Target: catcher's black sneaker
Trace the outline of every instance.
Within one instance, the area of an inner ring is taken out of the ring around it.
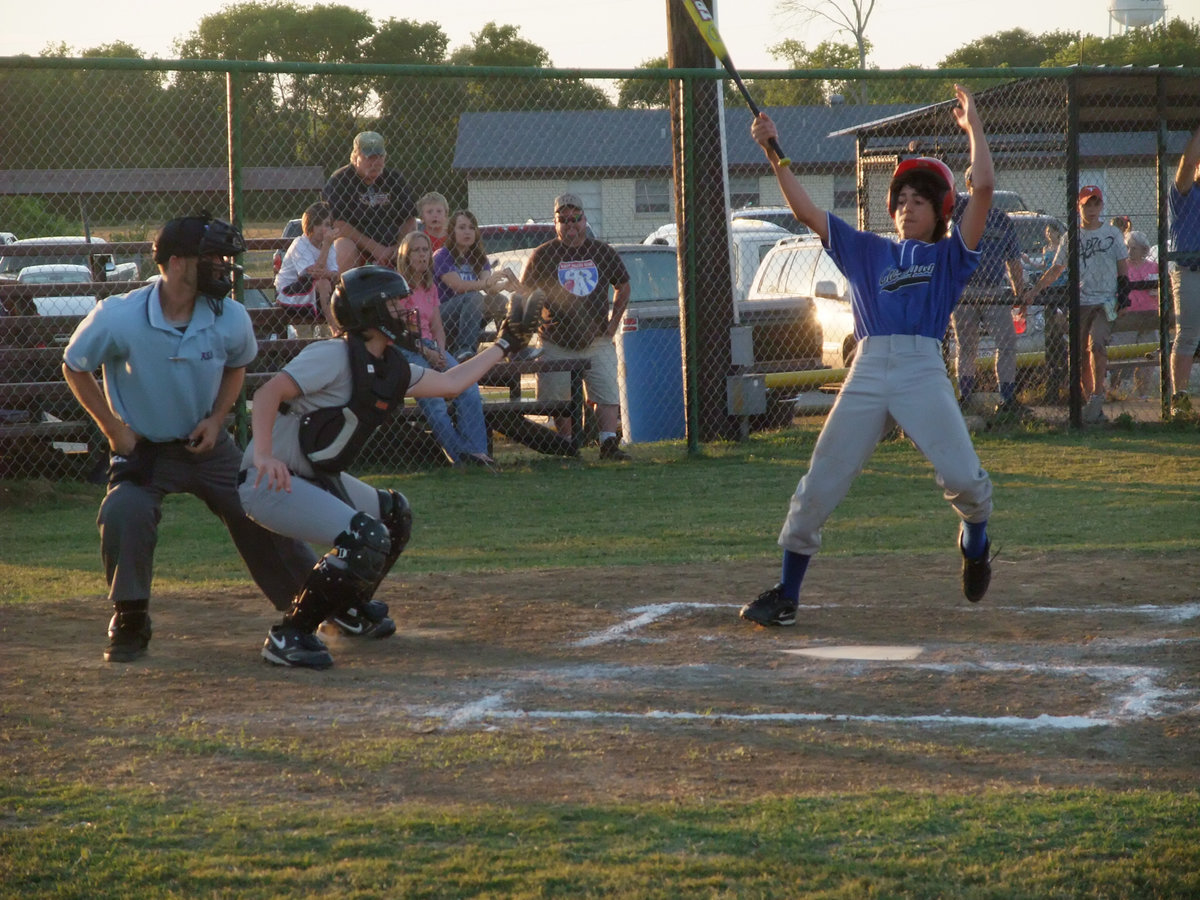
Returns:
[[[125,613],[115,613],[109,623],[108,631],[109,643],[104,652],[104,660],[111,662],[129,662],[137,659],[145,654],[152,632],[149,614],[132,615]]]
[[[600,451],[599,455],[601,460],[616,461],[629,461],[633,458],[620,448],[620,441],[619,437],[614,435],[602,441],[600,445]]]
[[[742,607],[740,617],[748,621],[765,626],[790,626],[795,624],[796,619],[797,603],[783,598],[781,590],[782,584],[777,585],[761,594],[753,601]]]
[[[371,600],[364,604],[352,606],[327,620],[326,625],[334,627],[342,634],[349,637],[385,638],[395,633],[396,625],[388,615],[388,606],[381,601]]]
[[[292,667],[303,667],[321,669],[329,668],[333,663],[333,658],[324,644],[316,635],[305,632],[291,625],[283,624],[272,626],[262,649],[262,657],[273,664]]]
[[[990,540],[985,545],[983,553],[979,558],[973,559],[963,556],[962,570],[961,576],[963,593],[967,600],[974,603],[983,599],[990,585],[991,571]]]

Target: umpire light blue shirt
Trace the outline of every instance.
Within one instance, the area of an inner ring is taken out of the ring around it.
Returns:
[[[254,359],[258,348],[246,308],[234,301],[224,301],[222,315],[215,315],[203,298],[198,298],[190,323],[182,333],[163,318],[157,282],[101,301],[78,325],[63,355],[67,366],[82,373],[102,369],[104,388],[113,411],[138,435],[157,442],[186,438],[198,423],[211,414],[225,368],[242,368]]]

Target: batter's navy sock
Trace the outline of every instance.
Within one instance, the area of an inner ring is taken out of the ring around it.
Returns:
[[[969,559],[977,559],[983,556],[987,551],[988,541],[986,530],[987,520],[977,523],[963,522],[960,541],[960,547],[964,556]]]
[[[975,376],[960,376],[958,380],[960,399],[964,400],[970,397],[975,388]]]
[[[781,578],[781,593],[784,599],[794,602],[798,600],[801,585],[811,556],[797,553],[790,551],[785,551],[783,555]]]
[[[1015,400],[1016,392],[1016,383],[1002,383],[1000,386],[1000,392],[1003,402],[1007,403],[1011,403]]]

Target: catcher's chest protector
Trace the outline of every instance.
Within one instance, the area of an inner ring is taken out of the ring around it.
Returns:
[[[394,346],[388,345],[382,358],[373,357],[368,351],[364,339],[352,333],[346,337],[352,376],[352,394],[350,402],[345,406],[322,408],[307,414],[301,420],[299,439],[301,449],[317,471],[333,473],[343,471],[350,466],[374,430],[386,421],[396,407],[402,405],[410,380],[411,369],[408,363]]]

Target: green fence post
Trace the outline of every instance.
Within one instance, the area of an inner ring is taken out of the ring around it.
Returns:
[[[240,92],[242,77],[240,72],[231,69],[226,72],[227,100],[229,220],[239,228],[243,226],[242,213],[244,206],[242,175],[242,109]],[[240,446],[246,447],[249,437],[249,417],[244,384],[234,410],[236,438]],[[244,302],[244,275],[240,268],[235,271],[233,294],[235,302]]]

